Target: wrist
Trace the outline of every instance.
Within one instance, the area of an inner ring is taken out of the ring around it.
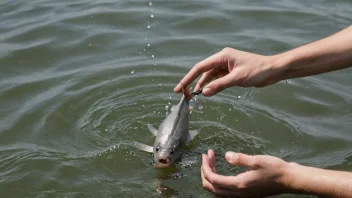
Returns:
[[[285,192],[290,193],[300,193],[299,187],[295,184],[297,184],[297,176],[298,170],[302,168],[303,167],[299,164],[292,162],[291,163],[287,163],[287,165],[284,169],[282,178],[280,181],[281,185],[284,186],[285,190]]]
[[[290,74],[290,70],[289,66],[293,59],[289,53],[283,53],[281,54],[273,55],[268,57],[270,67],[273,72],[273,77],[272,77],[276,82],[288,79],[290,78],[289,72]]]

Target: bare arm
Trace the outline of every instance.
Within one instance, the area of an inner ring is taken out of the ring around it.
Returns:
[[[203,96],[211,96],[231,86],[250,87],[252,86],[261,87],[269,85],[285,79],[314,75],[345,68],[352,66],[352,26],[341,31],[324,39],[294,49],[287,52],[271,56],[264,56],[250,53],[230,48],[226,48],[198,63],[192,68],[175,88],[174,90],[176,93],[181,91],[181,84],[186,87],[201,74],[203,75],[199,80],[195,88],[196,91],[207,83],[209,83],[204,89]],[[215,77],[217,79],[212,81]]]
[[[326,38],[300,47],[287,52],[270,57],[272,66],[279,71],[277,76],[278,80],[282,80],[292,78],[314,75],[318,74],[346,68],[352,66],[352,26],[351,26],[331,36]]]
[[[291,170],[289,170],[286,182],[286,186],[293,192],[307,194],[312,194],[327,197],[334,197],[345,198],[352,197],[352,173],[343,171],[335,171],[316,168],[304,166],[296,164],[291,164],[290,166]]]
[[[315,195],[326,197],[331,197],[348,198],[352,197],[352,173],[343,171],[335,171],[304,166],[294,163],[289,163],[283,160],[273,156],[263,155],[247,155],[239,153],[228,152],[225,156],[226,160],[231,164],[237,166],[242,166],[248,168],[248,171],[232,176],[225,176],[217,173],[215,166],[215,153],[210,149],[207,154],[202,154],[202,162],[201,175],[203,187],[218,196],[243,197],[263,197],[286,193],[304,194]]]

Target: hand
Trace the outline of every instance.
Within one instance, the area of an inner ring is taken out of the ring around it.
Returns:
[[[261,197],[274,195],[283,193],[288,191],[285,186],[289,176],[288,172],[290,164],[276,157],[262,155],[252,156],[239,153],[227,152],[225,156],[226,159],[230,164],[247,167],[248,171],[235,176],[225,176],[217,174],[214,164],[215,160],[215,155],[213,151],[209,149],[208,155],[204,154],[202,156],[202,161],[201,174],[203,187],[217,196],[234,197]]]
[[[211,96],[229,87],[234,86],[249,87],[253,86],[257,87],[261,87],[272,84],[278,81],[274,77],[277,73],[271,63],[271,56],[263,56],[250,53],[229,48],[226,48],[221,51],[196,64],[187,74],[175,88],[173,91],[177,93],[182,91],[182,86],[186,87],[201,74],[204,73],[196,85],[194,90],[197,91],[207,83],[211,81],[214,77],[218,79],[208,84],[203,90],[203,96]]]

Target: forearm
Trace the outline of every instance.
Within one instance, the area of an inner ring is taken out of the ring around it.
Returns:
[[[334,197],[345,198],[352,197],[352,173],[343,171],[335,171],[316,168],[303,166],[298,164],[290,164],[290,170],[288,170],[288,175],[285,186],[289,189],[294,193],[311,194],[326,197]]]
[[[351,26],[329,37],[323,39],[297,48],[284,53],[280,54],[270,57],[273,67],[276,72],[276,77],[278,81],[288,79],[307,76],[323,73],[346,68],[352,66],[352,26]]]

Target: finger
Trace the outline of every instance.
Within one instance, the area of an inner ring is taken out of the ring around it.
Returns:
[[[229,74],[215,80],[210,83],[204,88],[202,92],[204,96],[211,96],[231,86],[234,86],[236,81],[235,80],[235,74],[237,73],[231,72],[233,73],[229,73]]]
[[[203,171],[201,171],[201,175],[202,183],[203,188],[204,188],[210,192],[216,195],[216,196],[220,196],[231,197],[236,195],[235,193],[229,190],[218,188],[214,186],[205,179],[204,176]]]
[[[204,73],[203,74],[199,81],[197,83],[195,87],[194,91],[197,91],[202,88],[205,84],[209,82],[215,77],[217,72],[219,72],[215,69],[213,69],[209,71]]]
[[[203,153],[202,165],[202,169],[204,176],[205,179],[214,186],[224,189],[230,189],[235,187],[237,183],[236,178],[232,176],[225,176],[219,175],[213,172],[209,164],[209,158],[205,155]]]
[[[223,55],[220,50],[220,52],[217,53],[211,56],[196,64],[186,75],[174,89],[174,92],[178,93],[182,91],[182,84],[185,88],[186,87],[200,75],[201,73],[206,72],[222,64],[222,60],[221,56]]]
[[[234,165],[242,166],[247,167],[251,169],[257,169],[259,166],[257,158],[254,156],[246,155],[241,153],[227,152],[225,155],[226,160],[231,164]]]
[[[215,154],[213,150],[209,149],[208,152],[208,157],[210,161],[210,165],[211,169],[214,173],[216,173],[215,162]]]

